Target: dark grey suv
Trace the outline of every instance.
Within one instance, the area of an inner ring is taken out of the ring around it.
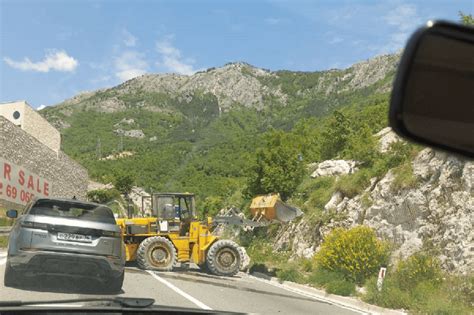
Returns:
[[[8,253],[4,280],[5,286],[15,286],[29,276],[42,275],[52,276],[57,275],[76,277],[88,277],[101,281],[107,291],[115,292],[121,289],[124,278],[125,250],[121,236],[120,227],[116,224],[113,212],[105,206],[98,204],[65,199],[38,199],[30,202],[16,221],[11,231],[8,246]],[[18,216],[17,210],[9,210],[6,215],[13,218]]]

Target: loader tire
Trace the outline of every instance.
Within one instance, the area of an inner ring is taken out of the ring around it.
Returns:
[[[229,240],[219,240],[212,244],[207,253],[207,259],[206,263],[208,268],[211,273],[216,275],[223,276],[233,276],[237,274],[241,268],[242,260],[238,245],[234,242]]]
[[[176,250],[172,242],[168,239],[164,237],[158,236],[145,238],[140,244],[137,253],[137,261],[138,265],[141,269],[163,271],[171,271],[176,263],[176,259],[177,255]]]

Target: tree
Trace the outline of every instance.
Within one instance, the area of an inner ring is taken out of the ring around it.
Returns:
[[[114,189],[100,189],[96,190],[88,191],[87,196],[88,200],[92,201],[97,203],[104,204],[118,197],[119,195],[118,191]]]
[[[265,145],[261,148],[257,149],[255,162],[248,177],[246,193],[248,197],[252,197],[258,194],[279,193],[284,201],[291,196],[301,182],[305,172],[304,165],[298,149],[283,131],[273,131],[266,135],[266,140]]]
[[[322,133],[321,138],[321,159],[325,160],[330,159],[335,157],[345,148],[351,129],[350,121],[346,117],[341,111],[336,110],[333,114],[328,123],[325,127]]]
[[[127,195],[131,191],[133,184],[134,180],[132,176],[128,174],[117,174],[114,179],[114,185],[117,190],[121,193]]]
[[[468,15],[461,12],[459,12],[461,23],[465,24],[466,25],[474,25],[474,19],[471,14],[468,14]]]
[[[361,162],[367,166],[371,166],[375,160],[378,154],[377,139],[373,135],[371,129],[367,124],[363,124],[357,131],[352,133],[348,136],[346,146],[343,152],[345,158],[356,160]]]

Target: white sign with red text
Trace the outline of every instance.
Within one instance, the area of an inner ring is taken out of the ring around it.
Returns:
[[[34,197],[49,197],[51,189],[51,185],[49,181],[29,171],[25,168],[14,164],[1,158],[0,159],[0,199],[2,199],[19,204],[25,205]]]

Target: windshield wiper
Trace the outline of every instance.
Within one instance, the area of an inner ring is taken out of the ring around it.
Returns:
[[[150,306],[154,304],[155,300],[151,298],[138,298],[118,297],[113,298],[87,298],[71,299],[57,300],[25,301],[18,300],[14,301],[0,301],[0,307],[15,307],[31,305],[52,304],[74,303],[83,302],[110,302],[115,303],[123,307],[138,308],[145,308]]]

